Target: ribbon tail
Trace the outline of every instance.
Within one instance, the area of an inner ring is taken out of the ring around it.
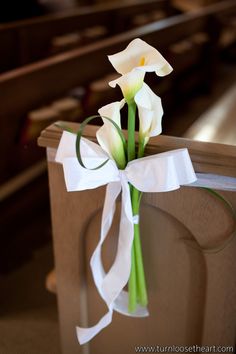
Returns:
[[[104,328],[110,324],[112,320],[112,316],[114,307],[122,307],[126,306],[124,299],[128,299],[126,293],[122,291],[129,278],[131,266],[131,252],[134,234],[133,220],[129,186],[124,174],[121,177],[122,194],[121,215],[118,244],[116,257],[114,262],[108,273],[106,275],[102,266],[101,253],[101,247],[107,235],[107,233],[112,222],[114,206],[115,201],[121,189],[117,183],[108,185],[107,190],[103,213],[101,237],[98,245],[91,259],[91,266],[95,283],[100,294],[106,303],[109,310],[95,326],[88,328],[76,327],[78,340],[82,344],[90,340]],[[116,300],[119,302],[115,305]]]
[[[119,289],[117,290],[118,296],[115,297],[113,307],[115,311],[127,316],[132,317],[147,317],[149,313],[146,307],[138,305],[135,312],[131,314],[128,310],[128,306],[129,296],[127,291],[122,290],[128,281],[129,279],[131,268],[131,252],[133,243],[134,233],[134,223],[131,200],[130,195],[130,191],[128,183],[124,176],[121,181],[122,181],[122,206],[121,213],[120,230],[118,248],[116,260],[113,265],[113,270],[114,274],[118,274],[121,278],[120,280]],[[106,286],[108,290],[111,283],[111,279],[109,279],[107,274],[107,279],[104,280],[104,287]],[[110,277],[116,277],[111,274]],[[109,282],[106,285],[105,281]]]
[[[122,291],[122,290],[127,283],[129,278],[131,266],[131,252],[134,234],[133,220],[132,213],[132,207],[131,203],[129,186],[127,181],[124,175],[121,175],[122,194],[121,213],[119,235],[116,258],[112,266],[109,271],[106,275],[103,282],[102,287],[103,292],[108,300],[108,306],[113,303]]]
[[[100,239],[98,244],[91,258],[90,263],[94,281],[98,291],[101,297],[106,301],[103,294],[102,288],[102,284],[104,279],[106,275],[103,266],[101,256],[101,252],[102,246],[107,236],[112,223],[116,207],[116,200],[121,191],[121,186],[119,182],[114,182],[107,185],[105,198],[102,216],[101,228]]]
[[[147,317],[149,313],[146,307],[138,305],[135,312],[131,314],[128,310],[128,292],[124,291],[123,288],[127,283],[130,275],[131,265],[131,253],[133,242],[134,232],[132,207],[128,182],[124,174],[121,175],[122,195],[121,218],[120,223],[119,238],[116,258],[114,263],[109,272],[106,276],[103,283],[103,290],[110,301],[113,310],[127,316],[134,317]]]
[[[90,263],[94,281],[98,291],[100,295],[106,303],[108,307],[109,311],[101,318],[97,324],[89,328],[77,327],[76,328],[77,337],[80,344],[84,344],[90,340],[95,336],[104,328],[110,324],[112,320],[113,309],[103,291],[102,287],[103,281],[106,275],[102,264],[101,251],[102,245],[106,238],[112,223],[115,210],[115,206],[116,200],[121,190],[121,186],[119,182],[114,182],[107,185],[105,200],[103,209],[102,218],[100,238],[99,242],[91,258]]]
[[[97,324],[91,327],[87,328],[80,327],[76,327],[76,331],[77,337],[78,340],[81,345],[86,343],[89,341],[99,333],[102,329],[106,327],[110,324],[112,320],[113,311],[111,308],[99,321]]]
[[[129,294],[128,292],[123,290],[120,294],[115,301],[114,307],[113,310],[123,315],[130,317],[145,317],[149,316],[149,313],[147,307],[144,307],[138,304],[137,303],[135,312],[130,313],[128,310],[129,298]]]

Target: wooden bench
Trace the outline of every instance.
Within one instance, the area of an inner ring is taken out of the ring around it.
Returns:
[[[122,31],[127,30],[134,26],[131,19],[139,14],[150,13],[156,11],[161,11],[164,17],[173,14],[174,11],[166,0],[134,0],[136,1],[116,2],[84,7],[71,11],[68,10],[66,14],[58,14],[43,16],[42,17],[13,23],[0,25],[0,39],[2,50],[1,49],[0,68],[1,72],[15,68],[50,56],[56,54],[56,52],[71,49],[71,47],[78,47]]]
[[[51,126],[40,134],[39,144],[47,148],[54,250],[56,270],[58,304],[62,350],[62,354],[89,353],[133,353],[135,346],[150,345],[169,346],[173,345],[186,346],[196,345],[201,346],[233,346],[235,342],[236,319],[235,312],[236,291],[235,274],[236,260],[235,256],[236,248],[235,223],[232,213],[224,204],[205,190],[194,187],[185,187],[173,192],[153,194],[144,194],[141,211],[141,232],[148,287],[150,316],[144,319],[136,319],[114,314],[112,324],[87,345],[82,347],[77,342],[75,328],[78,325],[86,326],[94,324],[106,310],[99,297],[94,286],[89,268],[89,259],[98,241],[105,187],[87,191],[70,193],[66,192],[62,166],[54,162],[55,152],[62,132],[57,128]],[[204,174],[206,181],[210,181],[206,174],[214,174],[223,184],[227,182],[227,175],[236,179],[236,146],[196,142],[186,139],[160,136],[151,140],[146,153],[151,154],[182,147],[188,147],[196,173]],[[108,265],[114,251],[118,226],[117,218],[109,235],[103,255],[104,263]],[[236,192],[221,192],[236,209]],[[84,135],[93,140],[97,127],[89,126]],[[199,251],[199,246],[209,251]],[[75,130],[79,127],[72,125]]]

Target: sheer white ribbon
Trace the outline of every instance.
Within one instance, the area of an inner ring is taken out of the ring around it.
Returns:
[[[88,328],[77,327],[77,336],[80,344],[84,344],[91,339],[105,327],[111,323],[113,311],[114,310],[126,315],[136,317],[143,317],[149,315],[146,308],[139,306],[134,314],[128,313],[128,294],[123,289],[127,283],[129,278],[131,266],[131,253],[134,230],[133,224],[138,222],[138,216],[133,216],[130,196],[129,183],[142,192],[163,192],[178,189],[180,185],[184,185],[194,182],[196,178],[187,149],[182,149],[174,150],[146,157],[129,162],[124,170],[119,170],[114,161],[110,159],[102,168],[95,170],[90,170],[82,167],[77,160],[75,147],[76,135],[68,132],[63,132],[56,156],[56,161],[63,164],[66,187],[68,191],[79,191],[87,189],[93,189],[107,184],[105,200],[103,210],[101,227],[100,240],[91,258],[90,263],[93,276],[98,292],[108,307],[108,311],[95,326]],[[108,273],[105,273],[102,263],[101,254],[101,248],[111,226],[115,210],[117,197],[122,192],[120,225],[117,252],[115,260]],[[100,146],[82,137],[81,142],[81,156],[86,167],[91,169],[97,166],[107,159],[108,155],[102,150]]]

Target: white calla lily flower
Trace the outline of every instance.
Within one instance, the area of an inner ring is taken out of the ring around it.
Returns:
[[[161,121],[162,123],[163,110],[160,97],[155,94],[149,87],[145,82],[142,87],[135,96],[134,100],[138,108],[139,120],[139,138],[141,142],[142,140],[145,146],[149,139],[149,138],[158,135],[162,133],[162,128]]]
[[[135,69],[130,72],[121,76],[115,80],[109,82],[109,85],[114,88],[117,85],[119,85],[122,91],[124,97],[127,103],[132,102],[135,95],[140,89],[142,87],[145,74],[146,73],[142,71],[137,69]]]
[[[109,60],[118,73],[124,75],[131,71],[135,68],[137,68],[145,72],[155,72],[159,76],[164,76],[169,74],[173,69],[169,63],[165,59],[155,48],[151,46],[141,39],[137,38],[130,42],[128,46],[124,50],[113,55],[108,56]]]
[[[122,140],[115,126],[107,119],[105,117],[112,119],[121,129],[120,116],[120,111],[125,102],[124,98],[123,100],[111,103],[99,109],[98,112],[102,119],[104,123],[102,127],[98,129],[96,135],[98,142],[102,148],[111,158],[115,160],[119,168],[125,168],[126,160],[124,148]]]

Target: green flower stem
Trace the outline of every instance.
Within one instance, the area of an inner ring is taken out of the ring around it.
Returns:
[[[137,300],[137,283],[136,266],[135,255],[135,251],[134,247],[132,247],[131,256],[131,271],[128,284],[129,292],[129,301],[128,308],[130,313],[135,312],[136,308]]]
[[[138,301],[142,306],[146,306],[148,302],[147,298],[147,294],[145,276],[143,262],[141,243],[140,236],[140,228],[139,224],[134,224],[134,238],[133,247],[135,255],[135,263],[137,291],[137,295]],[[141,193],[134,187],[133,186],[132,193],[132,203],[133,215],[139,215],[140,203],[141,197]]]
[[[148,301],[147,296],[146,283],[143,263],[143,259],[142,252],[140,236],[140,225],[135,223],[134,228],[134,245],[135,255],[136,267],[137,289],[137,296],[139,303],[143,306],[147,306]],[[142,193],[137,190],[137,189],[133,187],[132,192],[132,201],[133,215],[139,215],[140,204]],[[144,157],[144,153],[145,147],[144,140],[139,139],[138,158]]]
[[[127,144],[128,156],[128,161],[134,160],[135,158],[135,119],[136,109],[136,105],[134,101],[128,103],[128,140]]]
[[[133,245],[131,253],[131,269],[130,276],[128,284],[129,292],[129,312],[133,313],[136,309],[136,306],[138,302],[143,306],[147,306],[147,297],[146,284],[144,270],[142,253],[140,237],[140,231],[139,224],[134,224],[134,238]],[[135,151],[135,122],[136,106],[135,102],[130,102],[132,103],[128,103],[128,144],[127,142],[128,161],[134,160],[136,156]],[[139,215],[139,210],[140,204],[141,194],[134,186],[130,186],[130,192],[131,196],[132,206],[133,215]],[[144,154],[144,145],[143,141],[139,141],[138,157],[142,157]]]
[[[140,158],[144,156],[144,152],[145,148],[144,139],[143,141],[140,137],[139,139],[138,154],[138,158]]]
[[[130,102],[128,102],[128,132],[127,151],[128,161],[135,159],[135,121],[136,109],[136,105],[134,101]],[[129,296],[129,301],[128,308],[131,313],[135,311],[136,310],[137,300],[137,292],[136,269],[135,250],[133,246],[132,248],[131,255],[131,268],[129,280],[128,284]],[[130,185],[130,195],[132,199],[132,194],[133,186]]]

